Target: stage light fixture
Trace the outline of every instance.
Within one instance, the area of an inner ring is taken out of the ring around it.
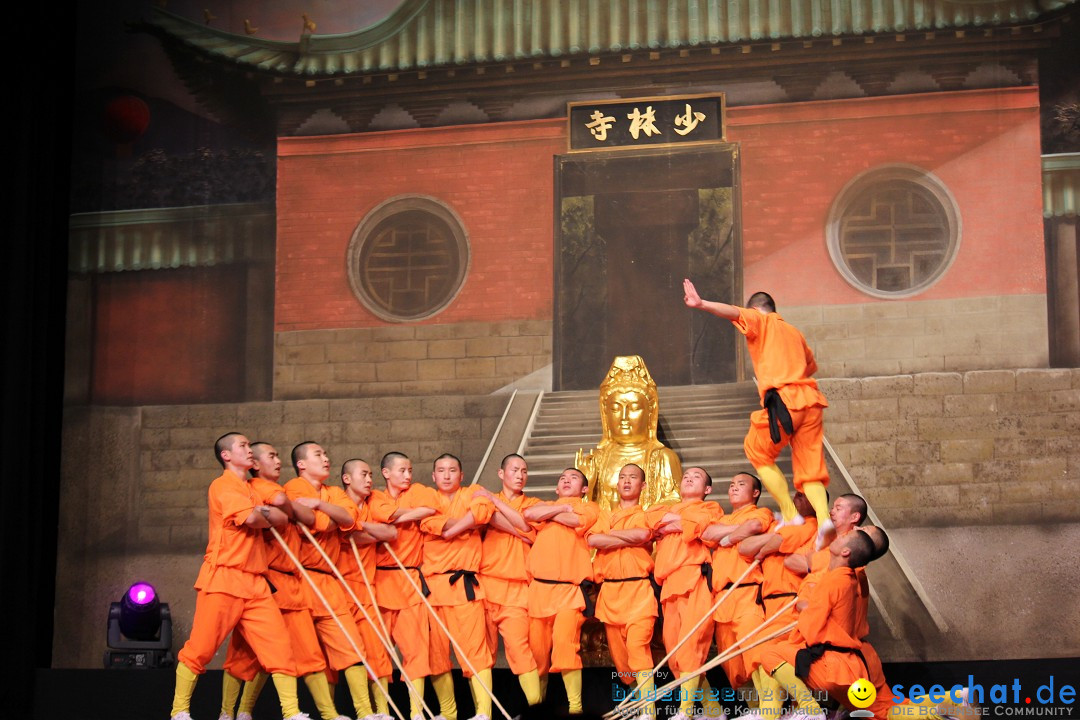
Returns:
[[[107,649],[104,655],[105,669],[172,667],[174,660],[171,653],[172,637],[171,615],[168,604],[162,603],[152,585],[144,582],[137,582],[129,587],[119,602],[111,602],[108,616],[107,633]]]

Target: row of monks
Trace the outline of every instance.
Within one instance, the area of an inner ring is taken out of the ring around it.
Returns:
[[[325,449],[307,441],[291,450],[296,477],[280,485],[282,462],[275,447],[229,432],[214,445],[223,473],[209,486],[209,546],[195,586],[199,593],[190,637],[178,656],[172,719],[187,720],[196,680],[228,636],[221,718],[248,719],[264,681],[272,677],[286,719],[301,720],[296,681],[302,677],[323,720],[341,719],[333,699],[333,684],[347,684],[356,718],[406,717],[387,691],[395,669],[409,692],[408,717],[457,720],[457,706],[451,672],[452,651],[470,685],[476,719],[508,714],[491,689],[498,639],[530,707],[543,702],[551,673],[560,673],[571,713],[582,713],[581,628],[588,614],[602,621],[619,678],[634,691],[619,708],[623,717],[655,715],[656,676],[650,644],[660,615],[667,665],[681,684],[678,720],[695,714],[695,702],[718,715],[717,694],[701,674],[714,639],[717,650],[738,649],[721,665],[733,689],[753,685],[758,713],[778,718],[788,701],[803,712],[818,713],[821,690],[846,704],[851,683],[868,677],[878,693],[869,710],[884,719],[894,707],[876,654],[866,642],[868,587],[860,568],[886,551],[888,539],[880,529],[863,525],[867,506],[857,495],[840,496],[832,504],[830,543],[821,543],[813,508],[800,493],[794,497],[799,519],[781,523],[757,503],[762,487],[754,474],[738,474],[728,484],[729,513],[711,499],[712,479],[703,468],[688,467],[681,477],[678,502],[641,506],[646,484],[644,471],[636,464],[622,466],[615,486],[619,501],[607,508],[586,499],[587,476],[573,467],[560,474],[554,501],[543,502],[525,493],[528,473],[525,458],[511,454],[501,462],[499,492],[462,484],[462,463],[449,453],[433,461],[431,486],[413,481],[412,463],[403,453],[387,453],[378,468],[385,488],[375,490],[373,468],[360,458],[344,462],[337,487]],[[428,681],[439,701],[434,709],[423,700]]]

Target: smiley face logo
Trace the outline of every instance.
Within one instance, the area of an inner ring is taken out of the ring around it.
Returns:
[[[868,680],[864,678],[859,678],[849,687],[847,695],[851,705],[857,708],[866,708],[872,704],[876,698],[876,690],[874,685]]]

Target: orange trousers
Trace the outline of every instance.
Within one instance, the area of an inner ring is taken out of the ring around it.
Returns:
[[[526,608],[502,605],[485,600],[486,618],[486,631],[488,646],[493,657],[497,655],[498,637],[502,637],[505,655],[510,668],[516,676],[537,669],[536,661],[529,644],[530,623]]]
[[[775,445],[770,437],[767,412],[761,408],[750,415],[751,425],[744,440],[744,452],[749,462],[756,468],[773,465],[782,449],[790,443],[792,452],[793,483],[796,490],[802,490],[803,483],[817,481],[827,486],[829,478],[824,458],[823,443],[823,408],[815,406],[799,410],[790,410],[794,432],[790,437],[781,429],[781,442]]]
[[[529,642],[536,661],[538,673],[542,676],[552,672],[582,669],[582,662],[580,656],[580,634],[585,618],[580,609],[569,609],[545,618],[530,618]]]
[[[651,670],[653,666],[653,659],[650,647],[654,631],[656,618],[651,616],[637,619],[625,624],[620,625],[609,623],[605,624],[605,631],[612,659],[621,679],[631,684],[635,676],[631,673]]]
[[[826,651],[820,658],[813,662],[807,675],[803,680],[809,689],[825,691],[836,700],[847,706],[847,690],[855,680],[866,676],[867,671],[859,657],[853,653],[830,651]],[[784,642],[769,646],[761,655],[761,664],[770,673],[785,661],[794,668],[797,652],[804,646],[788,642]]]
[[[398,610],[380,608],[386,625],[393,640],[399,649],[403,666],[407,674],[414,680],[431,675],[429,656],[430,618],[428,609],[420,603]]]
[[[456,647],[454,651],[460,667],[465,677],[471,677],[473,673],[469,666],[478,671],[493,668],[494,658],[488,643],[483,600],[475,600],[461,605],[436,606],[435,609],[442,621],[453,635],[455,640],[465,655],[464,659]],[[451,671],[450,654],[451,643],[445,632],[432,619],[429,636],[429,662],[432,675],[438,675]]]
[[[712,595],[709,591],[703,578],[687,595],[669,597],[662,602],[663,618],[663,640],[668,653],[700,619],[708,613],[713,603]],[[680,674],[694,671],[704,664],[712,641],[714,622],[711,614],[696,632],[680,648],[670,659],[668,664],[672,671]]]
[[[324,671],[326,667],[326,660],[320,645],[310,613],[306,610],[283,610],[281,614],[288,634],[294,657],[297,676],[305,676],[311,673]],[[223,668],[232,675],[245,681],[251,681],[262,668],[258,662],[254,652],[241,633],[232,632]]]
[[[717,651],[722,652],[760,626],[764,619],[764,611],[756,601],[758,587],[753,586],[740,586],[728,598],[714,614]],[[732,688],[739,688],[749,680],[752,673],[760,663],[759,648],[753,648],[721,664]]]
[[[197,596],[194,616],[190,637],[178,654],[178,659],[196,674],[202,674],[230,631],[238,630],[250,646],[259,664],[270,673],[281,673],[296,676],[296,665],[292,649],[280,611],[271,596],[247,599],[223,593],[207,593],[200,591]]]
[[[362,640],[366,659],[372,670],[380,678],[390,676],[393,671],[393,666],[386,648],[379,637],[380,627],[376,628],[365,618],[359,607],[354,604],[350,604],[350,608],[353,618]],[[369,617],[376,623],[378,623],[374,607],[365,604],[364,609]]]

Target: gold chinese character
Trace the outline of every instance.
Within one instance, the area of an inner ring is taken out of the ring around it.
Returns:
[[[604,116],[601,111],[597,110],[590,115],[593,121],[584,126],[589,129],[594,138],[601,142],[607,140],[607,132],[615,122],[615,118],[611,116]]]
[[[699,123],[706,118],[705,114],[700,112],[692,111],[690,104],[688,102],[685,106],[685,113],[675,117],[675,123],[676,127],[675,132],[681,136],[685,136],[696,128]],[[679,129],[680,126],[685,129]]]
[[[631,125],[629,131],[634,140],[638,139],[639,133],[644,133],[646,137],[662,133],[656,126],[654,110],[651,106],[647,106],[645,113],[641,114],[636,106],[632,113],[627,116],[631,121]]]

